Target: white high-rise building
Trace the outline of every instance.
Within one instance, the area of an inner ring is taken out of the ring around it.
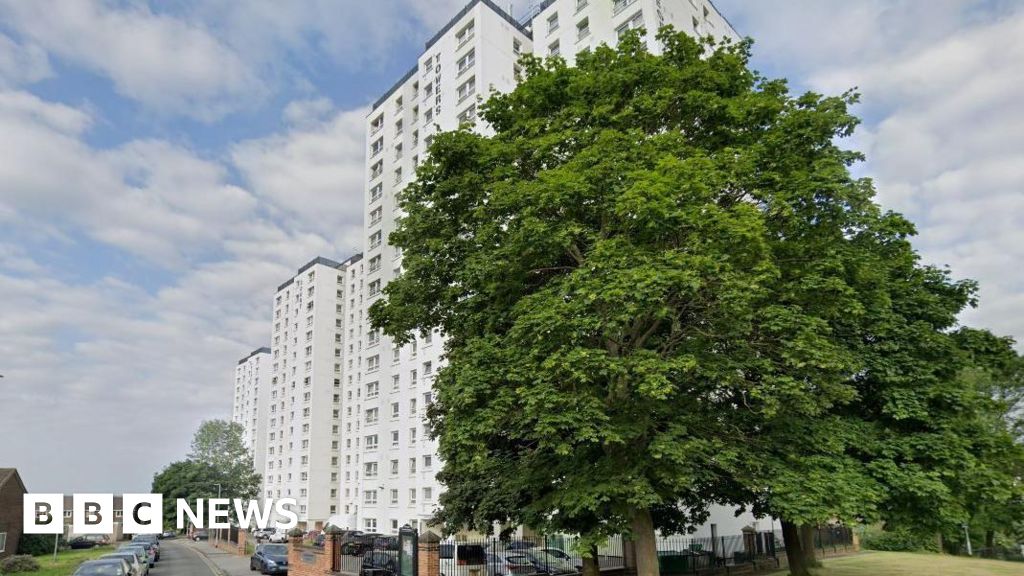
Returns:
[[[267,413],[270,395],[271,350],[267,347],[261,347],[238,361],[235,372],[235,378],[232,421],[243,426],[243,442],[253,457],[254,469],[262,474],[265,464]]]
[[[544,57],[558,53],[573,62],[575,53],[602,43],[614,44],[624,30],[643,27],[652,52],[660,52],[653,31],[665,24],[702,35],[738,37],[729,24],[707,0],[549,0],[540,5],[530,19],[518,22],[490,0],[473,0],[428,42],[416,65],[376,102],[367,118],[367,159],[365,179],[365,300],[357,298],[364,337],[355,344],[355,379],[344,379],[345,407],[340,492],[341,514],[349,528],[395,534],[404,523],[421,528],[434,512],[442,486],[434,479],[441,466],[423,418],[431,399],[433,375],[442,362],[443,340],[436,332],[401,348],[368,327],[366,309],[379,297],[381,289],[401,271],[401,253],[386,243],[399,212],[395,193],[409,183],[434,134],[466,122],[476,123],[477,103],[491,91],[509,92],[516,86],[518,57],[525,52]]]
[[[321,526],[333,514],[337,513],[341,439],[342,381],[353,360],[359,322],[356,296],[361,274],[361,255],[356,255],[340,263],[326,258],[316,258],[300,268],[295,276],[279,286],[274,297],[270,377],[269,408],[267,412],[266,447],[263,490],[267,498],[294,498],[300,523],[310,529]]]

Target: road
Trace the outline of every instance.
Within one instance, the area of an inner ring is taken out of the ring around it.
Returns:
[[[217,576],[214,572],[195,549],[184,539],[161,540],[161,559],[149,573],[153,576]]]

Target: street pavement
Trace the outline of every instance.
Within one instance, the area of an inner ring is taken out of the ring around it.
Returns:
[[[204,540],[200,542],[190,542],[186,545],[192,548],[191,552],[200,554],[213,564],[220,570],[219,576],[250,576],[252,573],[249,568],[249,556],[242,556],[216,548]]]
[[[150,572],[151,576],[222,576],[214,571],[208,563],[194,548],[191,543],[183,539],[170,539],[161,541],[161,558]]]

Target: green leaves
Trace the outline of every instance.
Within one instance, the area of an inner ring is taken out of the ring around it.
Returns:
[[[663,56],[649,55],[635,36],[579,56],[575,69],[555,61],[523,60],[526,78],[513,93],[493,95],[481,109],[494,134],[485,136],[465,129],[437,135],[415,181],[399,197],[405,214],[388,241],[404,250],[403,275],[385,287],[386,298],[371,308],[371,320],[400,342],[412,332],[439,326],[447,336],[447,364],[436,377],[437,400],[430,415],[445,466],[441,519],[452,529],[470,526],[486,531],[496,522],[579,532],[590,542],[627,529],[638,508],[650,510],[664,530],[685,530],[687,522],[701,519],[709,502],[734,503],[801,522],[921,516],[929,526],[941,527],[964,514],[970,475],[1002,487],[1006,477],[998,460],[1011,453],[989,397],[1001,387],[964,370],[980,356],[1014,366],[1002,342],[970,333],[952,334],[957,314],[974,299],[974,283],[953,281],[945,271],[920,265],[909,241],[913,224],[874,205],[872,183],[848,174],[859,155],[837,145],[859,122],[848,110],[858,96],[789,95],[784,81],[764,79],[747,68],[750,42],[711,46],[665,29]]]

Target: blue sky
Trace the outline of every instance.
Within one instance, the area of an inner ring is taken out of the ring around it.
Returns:
[[[461,0],[356,2],[345,0],[176,0],[172,2],[97,0],[0,0],[0,374],[0,437],[18,439],[0,454],[0,466],[18,466],[31,491],[145,491],[155,470],[185,453],[191,433],[202,419],[229,416],[234,361],[268,340],[271,291],[316,254],[342,259],[361,246],[363,122],[367,106],[413,64],[424,41],[462,6]],[[1011,1],[718,0],[717,5],[742,33],[756,38],[754,67],[770,76],[787,76],[794,89],[837,93],[856,85],[864,96],[858,111],[866,120],[849,143],[869,155],[858,171],[875,179],[883,205],[907,213],[919,226],[922,258],[982,282],[981,305],[962,320],[1009,336],[1024,337],[1024,112],[1017,103],[1024,84],[1024,5]],[[529,2],[516,0],[515,11],[525,13]]]

